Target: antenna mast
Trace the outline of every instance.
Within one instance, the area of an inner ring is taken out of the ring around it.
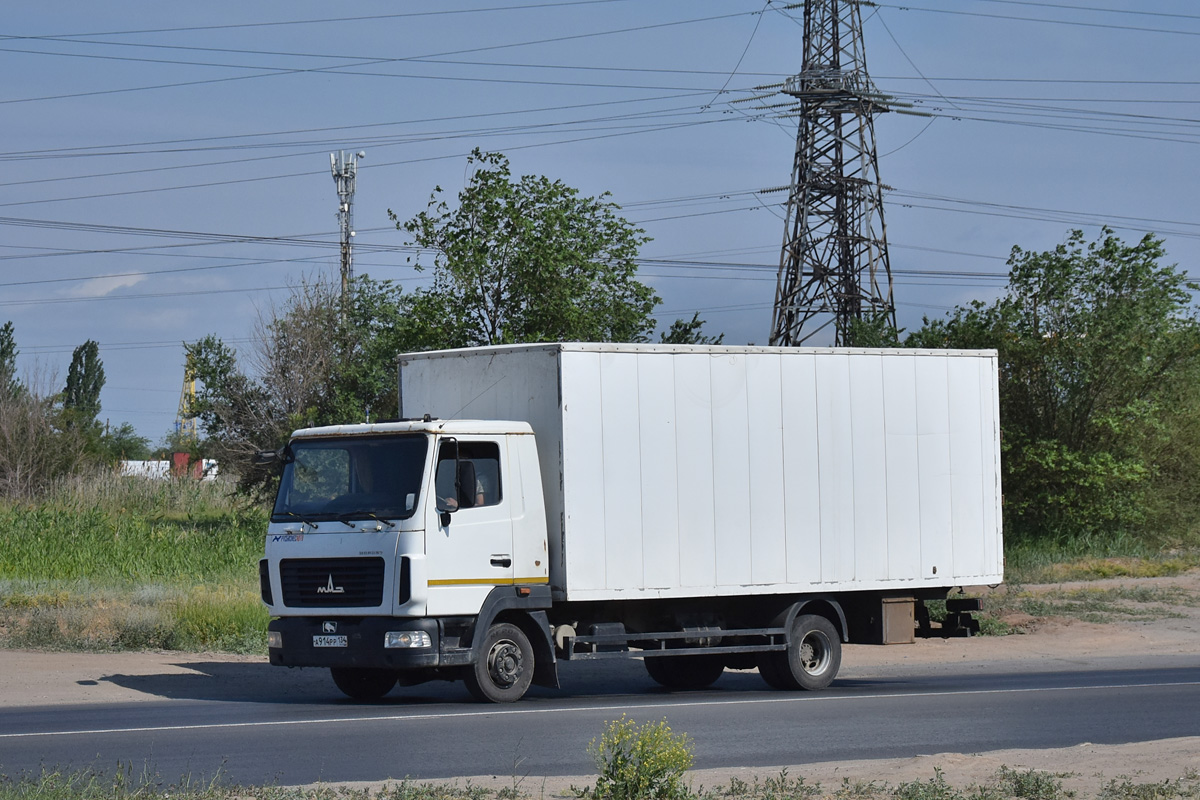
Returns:
[[[352,255],[352,242],[355,235],[352,220],[352,207],[356,184],[357,163],[359,158],[365,158],[365,152],[360,151],[356,154],[341,151],[330,154],[331,170],[339,198],[339,207],[337,215],[340,231],[341,255],[340,267],[342,300],[346,299],[349,285],[353,278]]]
[[[858,0],[808,0],[804,5],[802,70],[783,84],[770,87],[792,99],[782,103],[783,116],[799,118],[798,130],[770,340],[771,345],[798,346],[831,323],[835,325],[834,346],[849,345],[850,327],[855,319],[880,320],[895,329],[893,286],[887,247],[873,123],[874,116],[889,110],[888,99],[878,93],[867,73],[862,35],[861,4]]]

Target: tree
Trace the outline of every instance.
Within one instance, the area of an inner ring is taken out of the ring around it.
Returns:
[[[900,346],[900,335],[903,331],[893,326],[890,316],[886,312],[862,317],[852,317],[849,322],[846,338],[847,346],[873,348],[892,348]]]
[[[88,340],[74,350],[62,399],[66,426],[89,430],[97,426],[96,419],[100,411],[100,394],[105,381],[103,365],[99,355],[98,343],[93,340]]]
[[[254,452],[280,448],[292,430],[309,426],[376,420],[397,415],[395,356],[402,352],[436,345],[428,330],[415,321],[411,310],[412,298],[390,283],[359,276],[351,283],[349,296],[344,303],[338,287],[327,281],[306,282],[281,306],[264,315],[256,326],[253,351],[245,359],[214,335],[185,345],[199,383],[194,411],[208,435],[204,448],[239,475],[239,487],[250,492],[269,492],[273,478],[270,470],[252,462]]]
[[[125,422],[109,430],[105,430],[99,441],[99,456],[106,462],[112,464],[124,460],[147,460],[151,453],[149,439],[139,435],[132,424]]]
[[[87,442],[82,432],[71,428],[64,429],[61,423],[60,392],[43,388],[54,383],[53,379],[35,374],[20,385],[19,390],[0,395],[0,497],[30,499],[49,487],[57,480],[77,469],[83,462]]]
[[[649,287],[636,280],[638,250],[648,239],[642,231],[618,215],[619,208],[603,194],[598,198],[582,197],[577,190],[545,177],[525,176],[514,182],[507,158],[475,149],[467,162],[476,169],[453,209],[443,198],[443,190],[437,186],[425,211],[403,223],[390,209],[389,216],[419,247],[435,249],[433,288],[419,292],[413,309],[446,345],[462,346],[551,341],[645,341],[655,324],[650,315],[659,299]]]
[[[699,312],[694,312],[693,318],[689,321],[678,319],[673,322],[669,330],[660,335],[660,342],[666,344],[681,344],[718,345],[722,344],[724,337],[723,332],[715,337],[702,334],[702,329],[706,321],[699,319]]]
[[[905,340],[906,347],[989,347],[999,350],[1003,472],[1006,525],[1015,538],[1143,532],[1162,510],[1155,511],[1155,490],[1166,473],[1163,459],[1166,433],[1178,425],[1178,410],[1197,406],[1194,377],[1200,364],[1200,330],[1189,293],[1197,289],[1176,267],[1163,265],[1162,241],[1149,234],[1130,247],[1104,228],[1096,241],[1085,244],[1082,231],[1075,231],[1056,249],[1038,253],[1012,248],[1007,294],[991,305],[977,302],[955,310],[946,320],[929,322]]]
[[[58,382],[54,376],[35,372],[22,383],[15,376],[15,358],[17,350],[10,322],[0,327],[0,495],[8,497],[33,498],[62,478],[98,461],[111,463],[123,458],[143,458],[147,452],[147,441],[138,436],[131,425],[124,423],[111,431],[104,430],[96,418],[100,410],[100,393],[105,380],[96,342],[90,340],[74,350],[65,388],[61,392],[51,388]]]
[[[16,377],[16,357],[19,352],[16,346],[13,323],[8,320],[0,329],[0,396],[10,395],[17,391],[19,383]]]
[[[433,287],[406,294],[389,282],[356,277],[345,300],[329,282],[318,281],[301,285],[283,306],[259,319],[253,352],[244,358],[214,335],[185,345],[199,382],[194,412],[207,432],[210,452],[239,475],[239,488],[263,494],[274,484],[271,472],[251,461],[254,452],[282,447],[292,430],[307,426],[376,420],[397,415],[396,356],[402,352],[486,344],[564,340],[605,341],[645,341],[656,322],[649,315],[658,300],[650,288],[635,280],[637,249],[647,238],[616,213],[617,207],[605,198],[585,198],[560,182],[527,176],[514,183],[505,157],[476,151],[469,162],[480,166],[452,211],[436,188],[426,211],[406,222],[390,217],[423,247],[436,248]]]

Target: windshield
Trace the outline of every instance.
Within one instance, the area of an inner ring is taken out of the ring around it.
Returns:
[[[362,436],[292,441],[289,447],[290,455],[285,465],[271,520],[280,522],[298,519],[310,522],[371,517],[387,520],[409,518],[415,511],[420,491],[427,449],[427,437],[416,435]]]

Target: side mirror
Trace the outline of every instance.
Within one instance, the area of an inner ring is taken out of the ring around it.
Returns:
[[[294,453],[289,443],[278,450],[265,450],[255,452],[251,458],[251,462],[256,465],[281,464],[288,464],[294,462]]]

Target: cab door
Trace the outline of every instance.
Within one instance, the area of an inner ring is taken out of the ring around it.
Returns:
[[[428,612],[430,616],[476,614],[494,586],[514,584],[512,504],[506,496],[508,469],[507,441],[504,437],[491,438],[458,436],[439,440],[434,485],[437,501],[427,504],[426,569],[428,580]],[[458,468],[462,463],[473,466],[475,486],[455,484],[455,475],[473,471]]]

